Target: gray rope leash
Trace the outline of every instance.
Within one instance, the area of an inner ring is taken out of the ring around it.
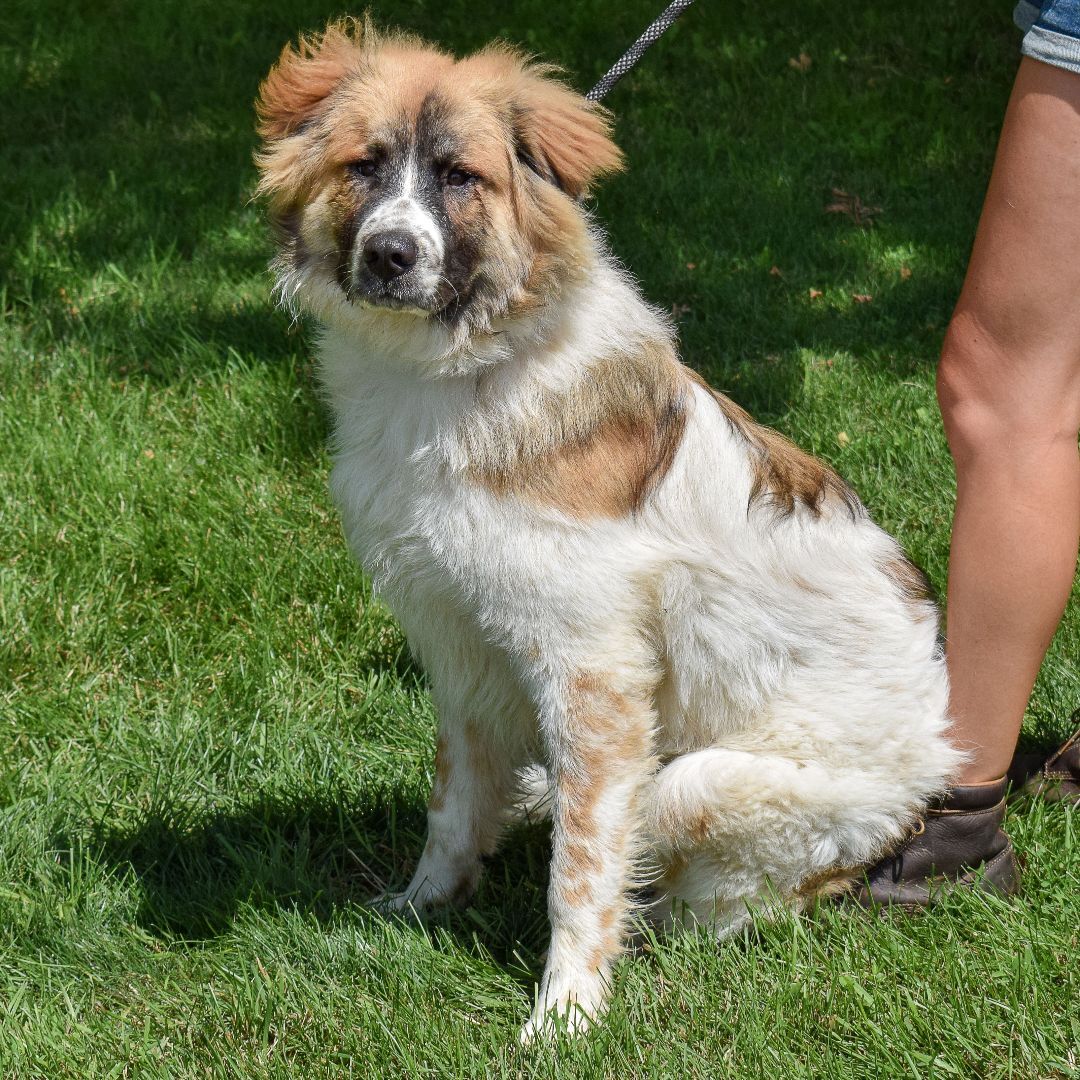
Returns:
[[[605,75],[585,96],[589,101],[601,101],[623,76],[632,69],[646,52],[694,1],[692,0],[674,0],[644,32]]]

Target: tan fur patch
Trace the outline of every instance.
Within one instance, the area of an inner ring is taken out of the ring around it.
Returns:
[[[573,198],[579,197],[598,176],[617,171],[623,167],[623,156],[611,139],[612,116],[603,106],[587,100],[560,81],[560,69],[553,65],[531,61],[517,49],[502,43],[496,43],[461,61],[458,66],[460,76],[476,87],[481,96],[495,93],[511,104],[514,137],[523,142],[534,159],[548,168],[561,188]]]
[[[527,417],[508,431],[478,426],[463,433],[474,478],[500,495],[513,495],[535,504],[550,506],[576,518],[624,516],[638,511],[669,470],[685,430],[686,410],[680,368],[666,343],[651,343],[634,356],[615,356],[602,361],[565,393],[545,392],[538,395]]]
[[[573,773],[566,773],[561,777],[558,789],[562,798],[559,813],[559,820],[565,832],[570,836],[589,839],[595,835],[593,811],[601,790],[601,785],[599,779],[586,770],[582,769]]]
[[[600,857],[583,843],[579,842],[568,842],[564,847],[564,852],[566,863],[565,872],[572,878],[581,879],[600,872],[602,865]]]
[[[712,818],[708,813],[703,811],[685,824],[685,835],[688,845],[698,846],[704,843],[709,837],[712,827]]]
[[[604,861],[596,846],[599,839],[595,816],[596,804],[602,793],[613,761],[639,758],[648,752],[648,732],[645,714],[624,695],[614,690],[604,676],[582,672],[572,679],[569,688],[569,720],[577,734],[575,767],[561,771],[558,781],[558,823],[564,838],[560,854],[556,887],[560,897],[568,906],[577,907],[589,904],[593,896],[592,879],[603,870]]]
[[[435,758],[435,771],[432,790],[428,805],[429,811],[439,812],[444,808],[448,789],[451,771],[447,745],[444,738],[440,735],[437,740]]]
[[[905,556],[898,556],[882,564],[882,570],[895,584],[900,595],[907,604],[921,610],[928,603],[933,603],[935,599],[932,587],[926,575],[918,566]]]
[[[823,900],[842,895],[849,891],[858,879],[860,871],[851,867],[829,869],[807,878],[800,885],[794,896],[806,906],[815,900]]]
[[[610,943],[605,942],[604,944],[593,949],[590,954],[587,961],[588,967],[592,970],[596,971],[601,970],[604,964],[611,956],[613,950]]]
[[[586,737],[582,740],[581,755],[583,763],[601,772],[610,766],[612,759],[636,760],[648,752],[649,736],[645,710],[623,693],[614,690],[606,677],[582,671],[572,679],[570,685],[570,711],[574,722]],[[643,687],[640,692],[643,700],[652,687]]]
[[[300,125],[311,117],[356,60],[364,37],[364,27],[356,19],[346,19],[329,25],[322,34],[302,36],[295,50],[290,44],[284,47],[277,62],[261,85],[256,108],[259,119],[259,133],[266,140],[275,140],[288,136]]]
[[[610,114],[603,107],[591,102],[549,77],[556,69],[535,67],[519,74],[516,95],[519,134],[533,153],[547,163],[562,189],[573,198],[579,198],[598,176],[617,171],[623,166],[622,154],[610,138]]]
[[[366,109],[375,111],[367,122],[372,129],[403,119],[412,120],[417,117],[425,100],[434,93],[455,62],[452,57],[416,39],[403,36],[395,36],[379,44],[377,51],[365,50],[365,66],[357,90]]]
[[[505,444],[499,449],[491,445],[492,436],[481,427],[464,434],[474,477],[500,495],[515,495],[535,504],[551,506],[577,518],[626,516],[639,510],[670,469],[687,424],[686,381],[695,382],[704,387],[751,450],[751,503],[766,498],[784,515],[801,505],[817,515],[828,502],[838,502],[855,514],[861,507],[853,491],[828,465],[800,449],[776,431],[759,424],[730,399],[709,387],[699,375],[680,364],[667,343],[653,342],[632,357],[614,357],[597,364],[590,374],[567,392],[540,395],[530,416],[512,432],[500,432]]]
[[[778,432],[754,421],[747,412],[720,392],[712,388],[695,372],[690,376],[709,392],[733,428],[744,438],[751,450],[752,484],[750,494],[750,503],[768,497],[775,508],[783,515],[791,514],[798,504],[818,515],[824,505],[832,502],[844,505],[854,514],[858,512],[861,505],[853,491],[828,465],[802,450]]]
[[[559,888],[559,896],[568,907],[580,907],[589,904],[593,898],[593,891],[587,878],[581,877],[568,877],[567,881]]]

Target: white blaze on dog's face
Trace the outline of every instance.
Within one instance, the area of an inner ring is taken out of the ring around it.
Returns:
[[[559,297],[562,285],[583,268],[587,225],[573,202],[596,176],[620,167],[620,152],[609,139],[607,115],[553,78],[550,69],[529,62],[507,47],[495,46],[459,61],[410,37],[379,35],[348,21],[286,50],[261,87],[258,103],[264,146],[258,157],[261,191],[269,196],[283,244],[277,267],[285,300],[299,300],[325,320],[350,319],[357,311],[409,314],[444,326],[459,343],[490,329],[494,320],[538,311]]]

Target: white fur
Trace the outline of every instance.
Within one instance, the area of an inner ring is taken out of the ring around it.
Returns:
[[[588,378],[595,362],[671,335],[664,321],[598,247],[588,283],[569,288],[557,312],[544,324],[506,325],[491,345],[456,349],[446,332],[412,317],[353,309],[316,276],[298,284],[303,299],[328,322],[319,347],[320,373],[335,415],[333,489],[350,546],[392,607],[431,678],[453,781],[441,805],[430,810],[430,837],[414,879],[394,905],[424,905],[467,890],[478,877],[480,855],[493,850],[515,794],[515,773],[528,768],[529,806],[544,804],[545,773],[572,777],[587,747],[573,723],[573,674],[599,671],[630,701],[642,686],[661,686],[645,706],[652,748],[631,761],[613,754],[596,805],[588,904],[570,905],[561,891],[566,852],[557,812],[551,898],[552,942],[528,1036],[547,1025],[551,1008],[569,1012],[571,1024],[583,1025],[602,1005],[614,954],[602,922],[634,876],[668,875],[653,914],[662,919],[683,915],[730,932],[773,895],[791,903],[801,885],[819,874],[868,862],[895,841],[918,808],[943,786],[960,757],[945,740],[947,689],[933,606],[907,603],[880,567],[900,551],[863,513],[827,504],[819,518],[801,506],[784,518],[763,505],[747,510],[752,478],[746,443],[698,386],[674,465],[638,514],[581,521],[486,489],[471,479],[461,433],[467,423],[508,430],[535,405],[540,389]],[[480,732],[493,763],[482,776],[469,766],[469,729]]]

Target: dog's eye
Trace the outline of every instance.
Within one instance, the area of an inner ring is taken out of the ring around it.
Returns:
[[[354,172],[364,177],[370,177],[376,174],[377,168],[376,161],[369,159],[365,159],[358,162],[353,163],[350,167]]]
[[[461,169],[452,169],[446,174],[445,183],[450,187],[464,187],[472,177],[468,173]]]

